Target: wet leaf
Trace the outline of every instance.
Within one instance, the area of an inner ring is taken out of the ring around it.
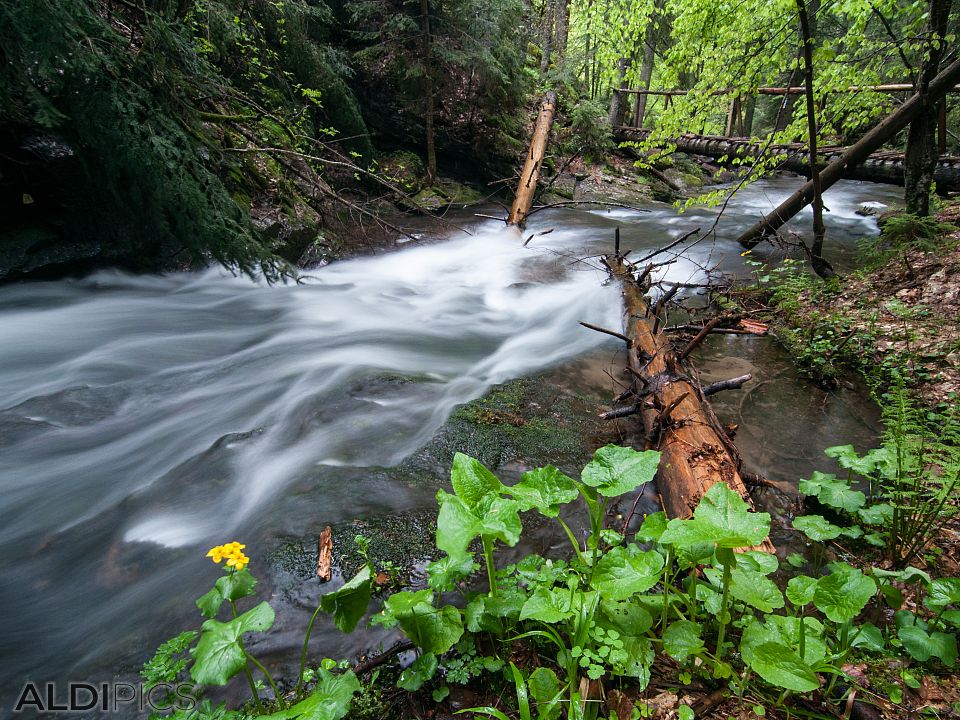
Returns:
[[[796,607],[803,607],[813,601],[818,582],[817,579],[806,576],[796,576],[788,581],[786,596],[789,601]]]
[[[704,646],[702,638],[702,627],[698,623],[686,620],[680,620],[672,623],[663,634],[664,651],[676,660],[682,663],[689,655],[698,653]]]
[[[945,665],[952,666],[957,658],[957,641],[955,636],[940,632],[929,633],[917,624],[898,628],[898,636],[907,652],[915,659],[924,663],[932,657],[938,657]]]
[[[520,505],[521,512],[536,509],[546,517],[557,517],[560,507],[575,500],[579,494],[576,483],[553,466],[548,466],[523,473],[518,484],[506,488],[506,492],[512,496]]]
[[[262,717],[268,720],[339,720],[348,714],[353,695],[361,691],[360,683],[352,671],[336,675],[320,667],[317,671],[318,678],[316,689],[306,698],[288,709]]]
[[[371,571],[370,566],[366,564],[351,580],[335,591],[325,594],[321,597],[320,604],[325,613],[333,614],[335,626],[343,632],[348,633],[352,632],[367,610],[371,594]]]
[[[655,551],[641,551],[635,544],[627,548],[615,547],[605,553],[598,563],[592,578],[591,585],[600,592],[601,597],[608,600],[624,600],[633,595],[644,592],[658,583],[664,563],[663,557]]]
[[[454,457],[451,472],[451,480],[455,493],[467,506],[472,507],[476,506],[482,497],[489,493],[500,494],[505,488],[498,478],[477,460],[457,451]]]
[[[743,499],[724,484],[718,483],[709,489],[695,510],[692,520],[671,520],[660,540],[661,543],[687,546],[710,541],[720,548],[737,548],[759,545],[768,535],[770,524],[770,514],[751,512]]]
[[[269,603],[263,602],[225,624],[211,618],[203,623],[200,641],[193,650],[194,661],[191,671],[191,677],[195,682],[205,685],[224,685],[246,665],[246,658],[239,641],[245,632],[264,631],[271,627],[276,616]]]
[[[780,643],[772,642],[766,642],[754,648],[749,664],[752,669],[766,681],[778,687],[799,692],[810,692],[820,688],[819,679],[810,667],[797,654],[792,648]]]
[[[585,485],[595,488],[600,495],[613,497],[625,494],[652,480],[659,464],[660,454],[656,451],[639,452],[630,448],[613,445],[608,445],[597,450],[593,459],[582,471],[581,480]]]
[[[877,586],[874,580],[850,565],[836,564],[831,574],[819,579],[814,596],[814,603],[830,620],[840,623],[852,620],[859,614],[877,591]]]
[[[817,515],[806,515],[798,517],[793,520],[793,527],[797,530],[805,534],[811,540],[818,542],[834,539],[841,534],[842,528],[831,523],[821,516]]]
[[[436,656],[432,653],[423,653],[413,663],[402,671],[397,682],[397,686],[411,692],[418,690],[427,682],[434,677],[439,664]]]
[[[570,609],[568,596],[569,592],[555,588],[549,588],[539,587],[524,604],[520,614],[520,620],[532,619],[548,623],[557,623],[570,617],[574,614]]]

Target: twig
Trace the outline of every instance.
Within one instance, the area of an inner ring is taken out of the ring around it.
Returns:
[[[624,341],[628,347],[632,347],[632,340],[622,333],[595,325],[582,321],[579,324],[589,329],[615,337]]]
[[[618,207],[633,210],[637,212],[650,212],[650,210],[636,207],[623,203],[596,201],[592,200],[588,201],[563,201],[535,207],[525,216],[528,217],[533,214],[542,210],[573,205],[594,205]]]
[[[395,656],[413,649],[417,646],[411,641],[403,641],[397,643],[389,649],[375,656],[369,658],[356,664],[353,669],[355,674],[361,675],[370,671],[386,663]]]
[[[599,418],[606,420],[621,418],[630,416],[641,412],[643,408],[643,403],[638,403],[628,406],[613,409],[609,411],[600,414]]]
[[[678,355],[679,360],[685,359],[694,349],[700,345],[711,331],[727,318],[723,313],[714,317],[709,321]]]
[[[741,388],[744,384],[753,379],[751,374],[744,375],[709,384],[703,388],[703,393],[704,397],[708,397],[724,390],[737,389]]]
[[[670,250],[688,239],[699,232],[701,228],[695,228],[695,229],[687,233],[664,247],[657,249],[645,256],[633,262],[632,264],[636,265],[651,259],[657,255]]]

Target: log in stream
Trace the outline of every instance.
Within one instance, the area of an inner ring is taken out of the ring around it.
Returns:
[[[645,295],[649,287],[649,273],[643,273],[643,285],[634,277],[632,268],[617,254],[605,256],[604,261],[612,276],[620,282],[623,292],[625,333],[628,338],[629,371],[637,381],[636,410],[640,416],[648,447],[662,452],[657,482],[663,508],[669,517],[688,518],[707,490],[716,483],[723,482],[752,506],[752,501],[741,476],[739,455],[714,414],[697,380],[692,377],[674,351],[659,319],[664,303],[662,298],[652,309]],[[773,544],[767,538],[759,549],[774,553]]]

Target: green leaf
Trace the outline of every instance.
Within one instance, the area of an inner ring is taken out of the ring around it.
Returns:
[[[799,692],[810,692],[820,688],[819,680],[809,665],[804,662],[791,647],[777,642],[766,642],[754,648],[751,656],[750,667],[767,682],[778,687]]]
[[[547,623],[556,623],[571,617],[573,613],[569,606],[569,591],[553,588],[538,587],[524,604],[520,613],[520,620],[537,620]]]
[[[822,504],[853,513],[863,507],[866,501],[866,496],[862,492],[852,489],[847,482],[838,479],[833,475],[815,471],[809,480],[801,480],[799,484],[800,493],[810,496],[815,496]]]
[[[454,589],[459,582],[467,578],[477,566],[471,554],[466,552],[461,555],[446,555],[442,558],[429,564],[427,568],[429,587],[438,592],[446,592]]]
[[[783,595],[775,583],[764,575],[737,567],[732,570],[731,575],[730,592],[734,598],[763,612],[769,613],[784,606]]]
[[[605,617],[609,622],[621,635],[642,636],[652,627],[653,621],[650,613],[631,598],[624,601],[601,600],[601,609]]]
[[[706,542],[714,543],[717,547],[730,549],[760,545],[767,536],[770,526],[770,514],[751,512],[741,497],[721,482],[709,488],[694,512],[693,518],[689,520],[674,519],[669,522],[666,530],[660,539],[660,543],[686,546]]]
[[[553,518],[558,516],[560,507],[575,500],[579,494],[576,484],[573,480],[551,465],[524,473],[519,483],[505,489],[519,503],[521,511],[536,509],[544,516]]]
[[[859,614],[877,591],[876,581],[849,565],[836,564],[831,574],[818,580],[814,596],[814,605],[832,621],[840,623],[851,621]]]
[[[741,636],[740,649],[744,662],[750,664],[753,660],[756,648],[767,642],[773,642],[792,648],[799,648],[800,618],[769,614],[763,622],[755,620],[748,625]],[[822,639],[823,625],[813,617],[804,617],[805,645],[803,660],[806,664],[813,666],[825,658],[827,649]]]
[[[371,569],[369,565],[365,565],[351,580],[333,592],[327,593],[321,597],[320,604],[324,612],[334,615],[334,623],[339,630],[346,633],[352,632],[367,610],[371,594]]]
[[[892,521],[894,509],[892,505],[884,503],[878,503],[859,509],[857,513],[863,523],[868,525],[885,526]]]
[[[353,695],[361,691],[361,685],[352,671],[347,671],[339,675],[334,675],[326,669],[317,668],[317,688],[305,699],[285,710],[262,717],[268,720],[339,720],[348,714]]]
[[[253,595],[257,581],[247,567],[242,570],[229,573],[219,577],[213,588],[195,602],[197,606],[205,617],[214,619],[223,603],[229,600],[235,601]]]
[[[960,578],[939,578],[931,582],[927,594],[924,599],[924,603],[927,607],[938,611],[950,605],[960,605]]]
[[[622,640],[624,645],[623,650],[627,658],[625,662],[614,667],[615,674],[636,678],[641,691],[646,688],[650,678],[650,668],[654,660],[655,656],[650,640],[644,637],[628,636],[622,636]]]
[[[545,667],[540,667],[532,672],[527,681],[530,694],[537,703],[548,703],[556,699],[560,693],[560,683],[556,674],[552,669]]]
[[[433,678],[439,665],[437,657],[432,653],[423,653],[413,663],[402,671],[397,682],[397,686],[411,692],[418,690],[427,682]]]
[[[829,457],[837,459],[838,463],[842,468],[852,470],[856,473],[863,476],[871,474],[888,461],[889,451],[883,448],[873,449],[868,452],[862,457],[857,454],[855,448],[851,445],[829,447],[823,452]]]
[[[686,704],[681,704],[678,708],[677,712],[678,714],[678,720],[694,720],[695,716],[695,712],[691,706]]]
[[[916,625],[898,628],[898,636],[904,647],[913,658],[920,662],[925,662],[932,657],[938,657],[946,666],[952,666],[957,658],[957,641],[955,636],[940,632],[929,633],[921,627]]]
[[[796,568],[800,568],[806,565],[806,560],[803,556],[798,553],[792,553],[787,556],[787,561],[792,567]]]
[[[440,609],[433,607],[433,594],[429,589],[416,592],[402,592],[391,595],[384,603],[384,610],[387,615],[395,619],[409,639],[425,651],[434,653],[439,655],[447,651],[459,640],[463,633],[463,627],[460,613],[455,607],[447,605]]]
[[[860,647],[873,652],[884,652],[885,646],[882,631],[871,623],[866,623],[860,627],[858,632],[851,642],[851,647]]]
[[[622,447],[610,444],[597,450],[592,461],[585,467],[581,474],[581,480],[585,485],[595,488],[600,495],[611,497],[625,494],[652,480],[659,464],[660,454],[656,451],[639,452],[630,448]]]
[[[490,493],[498,495],[505,490],[505,486],[479,461],[462,453],[457,452],[454,457],[451,472],[451,482],[457,496],[469,507],[473,508],[479,503],[481,498]]]
[[[660,511],[646,516],[645,517],[642,524],[635,536],[636,540],[641,541],[654,542],[659,540],[667,527],[667,518],[665,512]]]
[[[702,638],[702,628],[700,624],[687,620],[679,620],[672,623],[663,634],[664,651],[678,662],[683,662],[690,655],[698,653],[704,646]]]
[[[479,523],[479,531],[482,536],[496,538],[512,547],[519,541],[522,530],[522,525],[519,517],[520,503],[514,500],[490,495],[482,499],[477,508],[477,512]]]
[[[194,663],[191,669],[191,677],[196,683],[206,685],[224,685],[246,665],[246,658],[240,643],[243,633],[254,631],[265,631],[272,626],[275,616],[273,609],[266,601],[224,624],[212,618],[203,623],[200,640],[193,650]]]
[[[481,533],[481,525],[479,519],[468,505],[460,497],[438,490],[437,499],[440,506],[437,522],[436,544],[439,549],[452,556],[461,557],[467,554],[467,549],[471,541]]]
[[[797,530],[804,533],[808,538],[817,542],[821,542],[833,539],[840,535],[842,528],[831,523],[821,516],[817,515],[807,515],[798,517],[793,520],[793,527]]]
[[[591,586],[599,591],[602,598],[610,600],[624,600],[633,595],[644,592],[652,587],[658,582],[664,563],[663,557],[655,551],[640,551],[636,545],[632,545],[627,548],[615,547],[605,553],[598,563],[592,577]]]
[[[807,576],[796,576],[788,581],[786,596],[789,601],[796,607],[801,608],[813,601],[818,583],[817,579]]]
[[[754,550],[738,554],[737,561],[737,567],[763,575],[768,575],[776,571],[779,567],[779,562],[776,554]]]

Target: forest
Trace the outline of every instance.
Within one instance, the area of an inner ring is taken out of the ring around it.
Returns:
[[[0,640],[0,707],[14,716],[253,720],[426,719],[569,720],[960,718],[960,8],[945,0],[0,0],[0,544],[0,607],[9,627]]]

